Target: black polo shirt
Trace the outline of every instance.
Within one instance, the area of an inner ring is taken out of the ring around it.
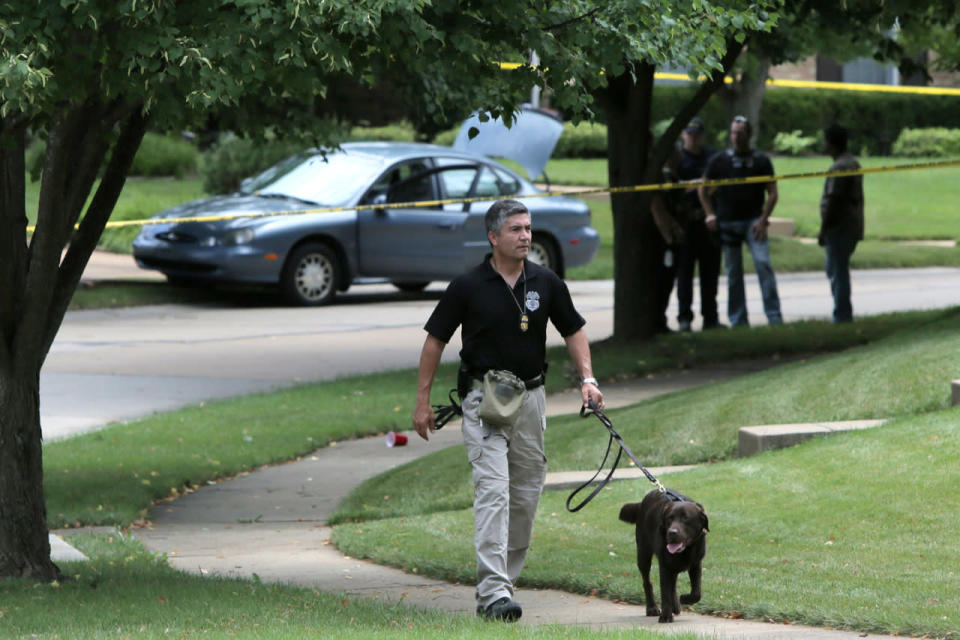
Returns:
[[[694,180],[702,178],[708,161],[716,152],[714,148],[707,146],[702,146],[698,155],[692,153],[684,147],[681,148],[681,157],[676,172],[679,180],[684,181]],[[682,193],[684,200],[691,210],[698,210],[702,209],[697,190]]]
[[[553,271],[528,261],[524,261],[524,273],[511,291],[502,276],[491,266],[489,253],[483,263],[452,281],[424,327],[429,334],[445,343],[449,342],[458,327],[462,327],[462,341],[461,360],[472,370],[505,369],[526,380],[543,373],[545,360],[546,327],[548,318],[563,337],[568,337],[584,326],[585,321],[575,309],[567,286]],[[530,323],[526,332],[520,329],[521,304]]]
[[[715,212],[719,221],[734,221],[749,220],[759,217],[762,213],[767,183],[752,183],[717,187],[716,196]],[[730,149],[716,154],[708,161],[703,177],[708,180],[717,179],[740,178],[774,174],[772,163],[767,155],[756,150],[743,154]]]

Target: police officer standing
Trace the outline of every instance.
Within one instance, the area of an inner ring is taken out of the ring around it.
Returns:
[[[492,253],[479,265],[451,282],[425,326],[428,334],[420,356],[418,388],[413,420],[417,433],[426,440],[436,427],[429,396],[443,350],[458,327],[462,330],[461,370],[458,381],[463,413],[462,431],[473,473],[478,616],[488,619],[515,621],[523,614],[520,605],[513,600],[515,582],[520,574],[531,539],[534,519],[546,474],[544,432],[546,428],[544,378],[547,322],[548,318],[563,337],[581,377],[582,402],[592,401],[601,409],[604,401],[592,372],[589,345],[583,328],[585,321],[575,309],[565,283],[550,270],[526,260],[532,238],[530,213],[520,201],[505,200],[494,203],[486,213],[485,222]],[[495,401],[503,401],[500,415],[484,419],[479,416]],[[511,387],[509,378],[517,379],[517,387]]]
[[[678,324],[680,331],[690,331],[693,318],[692,310],[694,273],[699,262],[699,288],[703,329],[707,330],[720,327],[716,300],[721,259],[719,234],[706,226],[706,216],[699,198],[697,186],[692,186],[683,193],[684,207],[687,213],[687,224],[684,235],[685,239],[679,250],[677,269]],[[679,180],[686,182],[701,179],[708,161],[717,151],[713,148],[704,144],[705,128],[702,118],[694,117],[682,131],[683,144],[677,174]]]

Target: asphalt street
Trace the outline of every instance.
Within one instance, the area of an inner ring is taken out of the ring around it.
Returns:
[[[59,438],[106,425],[209,400],[370,371],[416,366],[424,335],[422,327],[444,286],[438,282],[419,295],[400,294],[388,285],[356,286],[330,307],[309,309],[272,306],[233,308],[221,305],[169,305],[68,313],[41,374],[41,417],[45,439]],[[960,305],[960,269],[933,268],[929,269],[860,271],[853,274],[854,308],[857,315]],[[831,301],[826,277],[819,273],[777,275],[785,321],[829,317]],[[613,281],[569,282],[576,305],[587,320],[590,340],[605,338],[612,333]],[[747,292],[751,323],[765,324],[756,278],[747,277]],[[456,335],[443,356],[450,361],[456,358],[460,339]],[[725,283],[721,280],[719,303],[725,309]],[[562,344],[560,336],[552,332],[550,343]],[[673,306],[669,321],[675,325]]]

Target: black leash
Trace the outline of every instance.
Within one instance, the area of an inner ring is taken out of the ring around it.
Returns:
[[[457,393],[457,389],[451,389],[448,396],[450,403],[449,405],[432,405],[435,415],[435,429],[440,429],[455,416],[462,416],[462,407],[458,404],[454,398],[454,394]]]
[[[582,406],[580,412],[581,418],[587,418],[591,414],[597,417],[609,432],[610,436],[607,449],[599,468],[592,478],[572,492],[566,502],[566,509],[571,512],[577,512],[589,503],[606,485],[611,479],[620,461],[622,454],[626,453],[629,458],[644,474],[649,481],[657,486],[658,490],[666,495],[672,501],[683,501],[683,497],[667,488],[640,463],[624,442],[613,426],[611,422],[595,404],[591,398],[586,406]],[[597,486],[581,503],[574,507],[569,506],[578,493],[594,482],[603,470],[615,440],[618,445],[617,455],[607,475]]]

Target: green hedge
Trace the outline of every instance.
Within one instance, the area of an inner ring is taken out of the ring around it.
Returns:
[[[346,141],[394,141],[411,142],[416,140],[416,131],[412,124],[404,121],[400,123],[378,127],[353,127],[346,137]]]
[[[130,175],[149,177],[158,177],[173,176],[180,178],[196,171],[200,154],[196,147],[190,142],[178,135],[167,135],[149,132],[145,136],[132,164]]]
[[[802,136],[816,138],[826,126],[836,122],[850,129],[850,150],[859,155],[890,155],[895,140],[903,129],[929,127],[960,128],[960,96],[947,96],[831,90],[781,88],[768,88],[764,98],[757,146],[762,149],[772,149],[777,133],[800,131]],[[677,112],[693,94],[695,87],[658,85],[654,91],[653,120],[657,121]],[[698,114],[705,122],[711,142],[726,147],[729,115],[723,102],[715,95]]]
[[[892,150],[893,155],[909,157],[945,157],[960,156],[960,129],[949,129],[940,127],[918,129],[903,129],[894,144]]]
[[[231,134],[225,135],[207,152],[202,172],[204,180],[203,188],[206,193],[213,194],[231,193],[238,189],[243,179],[255,175],[280,161],[305,149],[305,144],[299,141],[277,140],[256,140],[248,138],[241,138]]]
[[[607,127],[602,124],[586,122],[582,122],[576,125],[566,122],[561,136],[552,156],[565,158],[574,157],[607,157]]]
[[[147,132],[132,164],[130,172],[130,176],[155,177],[166,177],[170,176],[181,178],[196,171],[199,163],[200,153],[194,144],[178,135]],[[25,156],[25,163],[33,182],[40,178],[46,147],[46,141],[34,137],[29,143]]]

